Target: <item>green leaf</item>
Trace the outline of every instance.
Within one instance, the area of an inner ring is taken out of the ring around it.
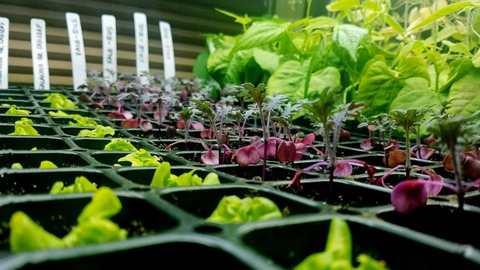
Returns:
[[[64,182],[60,181],[55,182],[50,191],[49,194],[53,195],[56,194],[69,194],[78,193],[95,192],[98,190],[96,186],[92,183],[85,177],[83,176],[78,176],[80,177],[76,177],[74,183],[71,185],[64,187]]]
[[[338,0],[340,1],[336,1],[326,6],[327,10],[330,11],[339,11],[352,9],[361,4],[359,0]]]
[[[57,249],[65,247],[65,245],[63,241],[54,235],[46,231],[23,212],[17,211],[12,216],[9,223],[10,229],[9,243],[12,252],[19,252],[40,250],[49,249]]]
[[[170,170],[170,163],[165,161],[160,164],[156,170],[152,179],[150,186],[155,187],[168,187],[169,185],[169,181],[171,173]]]
[[[58,168],[53,162],[46,160],[42,161],[41,162],[41,163],[39,167],[39,169],[53,169]]]
[[[223,13],[223,14],[233,18],[235,18],[235,22],[239,23],[243,25],[246,25],[252,21],[251,19],[246,16],[244,17],[239,16],[235,14],[221,9],[215,8],[218,12]]]
[[[106,145],[104,149],[106,151],[139,151],[131,144],[132,143],[121,138],[114,138],[116,139],[112,139],[111,142]]]
[[[121,209],[122,205],[119,199],[110,188],[106,187],[100,187],[97,192],[93,196],[91,202],[84,207],[81,213],[77,219],[79,223],[93,219],[110,218],[117,214]]]
[[[228,66],[225,72],[225,76],[223,80],[223,85],[231,84],[235,85],[239,85],[245,82],[244,77],[247,71],[247,66],[249,62],[253,57],[253,50],[244,50],[238,52],[234,54],[230,61],[228,62]]]
[[[52,93],[47,95],[49,96],[43,100],[46,101],[52,102],[51,103],[50,107],[52,108],[65,109],[78,109],[78,106],[77,106],[70,100],[62,94],[58,93]]]
[[[85,129],[80,131],[78,135],[80,137],[89,137],[102,138],[106,136],[107,135],[111,135],[112,137],[115,133],[115,131],[114,129],[110,127],[106,127],[101,125],[97,125],[94,130]]]
[[[246,222],[260,221],[264,220],[268,220],[282,218],[282,213],[278,207],[274,202],[267,198],[263,197],[253,197],[251,201],[251,208],[246,217]]]
[[[33,122],[31,119],[25,118],[21,118],[21,120],[15,122],[15,130],[14,132],[9,134],[10,135],[17,135],[36,136],[40,136],[40,134],[30,125],[34,123]]]
[[[91,119],[88,117],[77,116],[73,119],[77,122],[75,123],[70,121],[69,124],[71,126],[81,126],[94,127],[98,126],[98,124],[95,120]]]
[[[473,6],[472,2],[468,1],[463,1],[465,2],[461,2],[453,3],[449,5],[439,9],[432,13],[426,18],[423,21],[416,25],[413,25],[407,29],[407,32],[410,32],[428,24],[438,19],[446,16],[457,11],[466,7]]]
[[[52,189],[51,187],[49,194],[53,195],[54,194],[60,194],[64,193],[62,191],[64,188],[64,183],[61,181],[57,181],[52,185]]]
[[[14,163],[11,165],[11,169],[23,169],[23,166],[19,163]]]
[[[181,175],[176,178],[173,186],[180,186],[178,187],[186,186],[190,186],[194,185],[192,183],[193,172],[194,174],[195,170],[191,170],[190,172],[181,174]]]
[[[70,114],[63,112],[65,111],[59,110],[57,112],[51,111],[49,111],[49,115],[53,116],[66,117],[75,117],[80,116],[82,115],[76,114]]]
[[[352,257],[352,238],[351,233],[349,229],[348,223],[344,220],[335,218],[331,220],[329,232],[326,245],[325,251],[333,253],[335,260],[345,260],[351,263]]]
[[[352,25],[344,24],[345,25],[340,25],[334,28],[332,39],[332,44],[347,51],[353,61],[356,62],[357,60],[357,51],[361,43],[362,39],[368,35],[368,30],[363,28]]]
[[[387,14],[386,15],[386,21],[388,25],[389,25],[396,31],[401,35],[403,36],[404,34],[404,30],[402,26],[391,16]]]
[[[474,57],[464,43],[453,43],[449,41],[445,40],[441,43],[448,46],[451,52],[460,53],[470,57]]]
[[[17,109],[13,107],[12,107],[4,113],[7,115],[29,115],[31,112],[32,111]]]
[[[405,81],[405,85],[398,94],[396,98],[392,102],[390,108],[392,110],[397,109],[406,110],[410,108],[425,109],[430,108],[434,110],[439,110],[443,101],[440,96],[433,91],[429,89],[428,85],[428,81],[423,78],[410,78]]]
[[[235,46],[232,51],[234,52],[242,50],[249,49],[269,44],[275,42],[279,41],[281,37],[285,32],[290,24],[290,23],[279,24],[272,22],[268,21],[254,22],[251,27],[247,30]]]
[[[341,75],[337,68],[331,67],[326,67],[326,68],[317,72],[311,75],[311,79],[309,85],[307,97],[308,99],[312,100],[319,96],[319,93],[324,89],[329,87],[338,88],[341,84]],[[294,94],[298,101],[303,98],[303,91],[298,91]],[[306,81],[303,81],[301,87],[302,90]]]
[[[211,78],[208,72],[207,65],[208,59],[210,55],[209,52],[205,51],[198,55],[195,61],[193,68],[193,76],[201,79],[208,80]]]
[[[468,116],[479,110],[480,110],[480,96],[478,93],[478,85],[480,85],[480,68],[471,68],[470,71],[455,81],[452,85],[449,93],[448,100],[452,100],[451,107],[449,112],[455,115],[461,115]]]
[[[317,29],[328,29],[336,26],[340,24],[340,22],[332,18],[323,16],[319,16],[308,21],[308,25],[304,29],[308,32],[312,32],[316,30]]]
[[[220,183],[218,175],[215,173],[209,173],[204,179],[202,185],[219,185],[222,183]]]
[[[144,149],[140,149],[140,150],[130,154],[118,159],[118,162],[124,162],[122,161],[130,162],[132,167],[133,166],[137,166],[144,167],[151,166],[156,167],[160,166],[160,161],[159,163],[160,158],[157,156],[153,156]]]
[[[275,70],[278,68],[280,60],[280,56],[278,54],[260,49],[255,49],[253,52],[253,56],[255,60],[262,69],[265,70],[271,74],[274,74]]]
[[[391,108],[390,109],[391,104],[405,84],[405,80],[409,78],[420,77],[429,80],[429,75],[422,60],[416,57],[410,57],[400,63],[396,70],[390,70],[385,62],[381,61],[377,61],[370,65],[363,79],[360,83],[356,100],[361,101],[367,104],[368,108],[362,111],[362,114],[367,117],[381,113],[390,112]]]
[[[101,219],[95,219],[83,221],[73,228],[63,239],[64,242],[67,247],[71,247],[88,244],[97,243],[105,243],[115,241],[126,240],[128,232],[126,230],[122,229],[115,223],[107,219]]]

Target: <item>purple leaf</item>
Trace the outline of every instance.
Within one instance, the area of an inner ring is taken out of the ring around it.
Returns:
[[[204,164],[209,165],[217,165],[219,164],[219,160],[218,151],[211,151],[211,148],[207,153],[201,156],[201,160]]]
[[[136,119],[127,119],[121,122],[121,126],[124,128],[138,128],[139,124],[139,121]]]
[[[408,214],[418,208],[426,205],[427,203],[428,195],[426,186],[422,182],[413,180],[406,180],[396,185],[391,194],[391,198],[392,204],[397,212],[404,214]]]
[[[276,153],[276,141],[272,140],[268,142],[267,153],[267,157],[275,157]],[[257,146],[257,150],[259,154],[259,156],[262,160],[264,157],[264,149],[265,145],[264,143]]]
[[[206,139],[204,138],[213,139],[215,138],[215,136],[214,132],[210,129],[203,129],[200,134],[201,138]]]
[[[353,168],[352,170],[352,165],[348,162],[337,162],[335,165],[334,175],[337,176],[346,176],[351,175]]]
[[[254,145],[250,145],[248,146],[242,147],[238,149],[235,155],[237,163],[242,167],[246,166],[249,164],[257,164],[260,160],[260,156],[257,149]]]
[[[291,141],[281,141],[278,148],[277,153],[277,158],[281,164],[287,161],[291,163],[295,162],[296,156],[296,150],[295,143]]]
[[[115,119],[132,119],[133,117],[132,113],[131,113],[128,111],[124,110],[122,106],[119,106],[117,111],[108,114],[108,117]]]
[[[367,139],[363,141],[362,140],[360,147],[364,150],[368,150],[366,151],[373,149],[372,142],[372,138],[369,138]]]
[[[176,125],[178,129],[184,129],[185,127],[185,122],[183,120],[179,120],[177,123],[177,125]]]
[[[192,125],[193,129],[198,130],[204,130],[204,125],[202,123],[196,122],[191,122],[191,127]]]
[[[140,119],[138,125],[140,129],[144,132],[146,132],[153,129],[153,128],[152,124],[150,120]]]
[[[303,155],[307,150],[306,145],[303,143],[295,143],[295,148],[296,152],[295,157],[295,161],[301,160]]]

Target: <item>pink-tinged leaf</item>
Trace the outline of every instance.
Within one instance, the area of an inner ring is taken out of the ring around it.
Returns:
[[[250,145],[248,146],[242,147],[238,149],[235,155],[237,163],[242,167],[246,166],[249,164],[256,164],[260,161],[260,157],[257,149],[254,145]]]
[[[419,155],[419,151],[413,152],[413,148],[414,149],[417,147],[415,146],[410,149],[410,156],[416,158],[420,158],[426,160],[427,160],[435,153],[435,149],[426,147],[427,146],[422,146],[420,149],[420,153]]]
[[[154,119],[159,120],[160,118],[160,114],[159,110],[156,110],[154,113]],[[163,118],[162,120],[164,120]]]
[[[369,138],[367,139],[363,141],[362,140],[360,147],[364,150],[368,150],[366,151],[373,149],[372,140],[372,138]]]
[[[426,137],[423,141],[424,143],[429,145],[438,141],[433,137],[433,134],[431,135],[427,138]]]
[[[334,175],[337,176],[346,176],[351,175],[353,168],[352,170],[352,165],[348,162],[337,162],[335,165]]]
[[[183,120],[179,120],[177,123],[177,129],[184,129],[185,127],[185,122]]]
[[[102,103],[103,103],[103,101],[99,103],[95,102],[92,102],[92,105],[99,109],[103,110],[105,109]]]
[[[124,115],[124,114],[117,112],[112,112],[107,115],[109,118],[116,119],[126,119]]]
[[[408,214],[418,208],[427,205],[428,196],[427,189],[424,183],[419,181],[411,180],[406,180],[396,185],[391,194],[391,200],[392,204],[397,212],[404,214]]]
[[[108,117],[115,119],[132,119],[133,117],[132,113],[131,113],[128,111],[124,110],[122,106],[119,106],[117,111],[112,113],[108,114]]]
[[[191,125],[193,128],[193,129],[198,130],[204,130],[204,125],[201,123],[196,122],[192,122]]]
[[[312,145],[315,140],[315,134],[313,133],[311,133],[309,134],[302,139],[298,139],[297,138],[296,143],[302,143],[306,145]]]
[[[440,184],[430,184],[426,183],[427,195],[432,196],[437,196],[440,192],[442,189],[442,185]],[[434,174],[433,173],[430,177],[429,181],[431,181],[435,183],[443,183],[443,179],[442,176]]]
[[[136,119],[127,119],[121,122],[121,126],[124,128],[138,128],[139,126],[139,121]]]
[[[347,131],[343,129],[340,129],[339,134],[339,140],[342,141],[348,141],[351,137],[351,136],[350,132]]]
[[[393,151],[395,150],[399,150],[400,149],[400,145],[399,142],[395,141],[396,140],[391,140],[390,144],[389,149]]]
[[[144,132],[146,132],[153,129],[153,128],[152,124],[150,120],[140,119],[139,123],[138,124],[139,128]]]
[[[296,150],[295,143],[291,141],[282,141],[279,145],[278,149],[277,150],[277,158],[281,164],[287,161],[291,163],[295,162],[296,154]]]
[[[376,185],[381,187],[385,187],[384,178],[383,177],[379,178],[376,182]]]
[[[374,131],[376,127],[373,125],[368,125],[367,128],[369,131]]]
[[[296,149],[295,157],[295,161],[301,160],[303,155],[307,150],[306,145],[302,143],[295,143],[295,151]]]
[[[153,108],[152,104],[142,104],[142,111],[149,112],[153,111]]]
[[[210,129],[203,129],[200,133],[201,138],[204,139],[208,138],[209,139],[214,139],[215,137],[213,131]]]
[[[268,142],[267,153],[267,157],[275,157],[276,153],[276,142],[273,140],[272,140]],[[264,157],[264,149],[265,145],[264,143],[257,146],[257,150],[261,159],[265,158]]]
[[[220,144],[227,145],[229,144],[230,140],[230,138],[228,134],[226,134],[222,133],[219,138],[219,140]]]
[[[204,164],[209,165],[218,165],[219,163],[219,155],[218,151],[212,151],[210,149],[207,153],[201,156],[201,160]]]
[[[117,107],[121,106],[121,104],[116,98],[110,97],[109,99],[108,97],[107,103],[112,106]]]

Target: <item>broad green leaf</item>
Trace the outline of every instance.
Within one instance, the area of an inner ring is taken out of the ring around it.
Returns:
[[[328,67],[311,75],[311,79],[309,84],[309,88],[307,96],[308,99],[312,100],[319,96],[319,93],[326,88],[331,86],[331,87],[335,88],[341,85],[341,75],[337,68],[332,67]],[[302,81],[300,90],[295,92],[295,97],[298,101],[303,98],[303,92],[305,81]]]
[[[36,136],[40,136],[40,134],[30,125],[34,123],[33,122],[31,119],[25,118],[21,118],[21,120],[15,122],[15,130],[14,132],[9,134],[10,135],[17,135]]]
[[[327,10],[330,11],[339,11],[352,9],[359,5],[361,1],[357,0],[338,0],[340,1],[336,1],[326,6]]]
[[[263,197],[252,197],[252,203],[251,208],[247,216],[246,222],[266,220],[282,218],[282,213],[278,207],[274,202],[267,198]]]
[[[407,31],[408,32],[415,30],[432,22],[438,19],[448,15],[466,7],[473,6],[473,3],[469,1],[463,1],[465,2],[461,2],[453,3],[445,7],[441,8],[437,10],[431,14],[421,22],[416,25],[411,26]]]
[[[96,219],[86,220],[81,222],[70,231],[63,239],[64,242],[67,247],[73,247],[81,245],[96,243],[105,243],[115,241],[126,240],[128,232],[124,229],[122,229],[115,223],[107,219],[102,218],[100,219]]]
[[[58,168],[53,162],[46,160],[42,161],[41,162],[41,163],[39,167],[39,169],[53,169]]]
[[[106,151],[139,151],[131,144],[132,143],[121,138],[114,138],[116,139],[112,139],[111,142],[106,145],[104,149]]]
[[[209,75],[219,83],[223,83],[226,74],[230,61],[229,55],[231,51],[231,48],[218,48],[215,52],[211,53],[207,61],[207,68]]]
[[[215,173],[209,173],[204,179],[202,184],[205,185],[217,185],[221,184],[219,180],[218,175]]]
[[[88,117],[77,116],[73,119],[77,122],[73,122],[69,121],[69,125],[72,126],[80,126],[95,127],[99,124],[94,120]]]
[[[195,171],[196,170],[191,170],[190,172],[181,174],[181,175],[176,178],[178,179],[175,179],[175,186],[180,186],[178,187],[187,186],[192,186],[192,178]]]
[[[446,85],[449,81],[450,66],[446,65],[445,65],[440,72],[439,76],[438,77],[438,83],[439,89],[436,91],[440,93],[440,89]],[[427,67],[427,69],[430,75],[430,78],[432,89],[435,89],[437,77],[437,73],[434,65],[431,65]]]
[[[332,18],[323,16],[319,16],[308,21],[308,25],[304,28],[307,32],[312,32],[318,29],[328,29],[336,26],[340,24],[340,22]]]
[[[160,163],[162,164],[157,168],[151,181],[150,186],[155,187],[168,187],[168,185],[171,173],[170,172],[170,163],[165,161],[165,162]]]
[[[156,167],[160,166],[160,161],[159,163],[160,158],[157,156],[153,156],[144,149],[140,149],[140,150],[133,153],[127,155],[118,159],[118,162],[130,162],[133,167],[137,166],[141,167],[145,167],[150,166]]]
[[[425,46],[424,42],[419,40],[415,40],[415,41],[409,43],[400,49],[393,63],[392,62],[392,66],[395,66],[397,63],[402,61],[408,58],[411,51],[412,53],[412,51],[417,55],[418,55],[423,52]]]
[[[388,25],[389,25],[396,31],[401,35],[403,36],[404,34],[404,30],[402,26],[391,16],[387,14],[386,15],[386,21]]]
[[[29,115],[31,112],[32,111],[17,109],[13,107],[12,107],[4,113],[7,115]]]
[[[410,78],[405,81],[405,85],[398,94],[391,104],[390,109],[392,110],[397,109],[406,110],[410,108],[414,108],[421,109],[431,108],[434,110],[439,110],[441,107],[442,100],[438,94],[428,88],[428,81],[423,78]]]
[[[272,43],[280,40],[280,37],[284,34],[288,27],[290,23],[279,24],[268,21],[254,22],[251,27],[247,30],[235,46],[233,52],[242,50],[249,49]]]
[[[277,69],[279,65],[280,57],[278,54],[260,49],[255,49],[253,52],[253,56],[255,60],[262,69],[265,70],[271,74],[274,74],[275,70]]]
[[[117,214],[121,210],[122,206],[120,200],[110,188],[106,187],[100,187],[97,192],[93,196],[91,202],[84,207],[81,213],[77,219],[79,223],[85,221],[91,220],[93,219],[110,218]]]
[[[97,125],[94,130],[85,129],[80,131],[78,135],[76,136],[83,137],[89,137],[102,138],[106,136],[107,135],[111,135],[112,137],[115,133],[115,131],[113,128],[109,127],[101,126],[102,125]]]
[[[193,68],[193,75],[194,77],[206,80],[210,79],[210,78],[207,67],[207,63],[210,53],[205,51],[199,54],[196,59]]]
[[[332,44],[347,51],[353,61],[356,62],[357,60],[357,51],[361,43],[362,39],[368,35],[368,30],[363,28],[352,25],[344,24],[345,25],[340,25],[334,28],[332,39]]]
[[[40,250],[49,249],[59,249],[65,247],[65,245],[63,241],[54,235],[46,231],[39,225],[35,222],[27,215],[21,211],[17,211],[12,216],[9,223],[10,231],[9,241],[11,252],[19,252]]]
[[[450,69],[448,80],[441,88],[439,92],[447,97],[449,93],[451,85],[457,80],[474,68],[472,61],[472,60],[465,58],[461,58],[451,62],[449,65]]]
[[[477,111],[480,110],[480,96],[478,92],[478,85],[480,85],[480,68],[472,68],[469,72],[458,79],[453,83],[450,89],[448,100],[454,99],[452,100],[450,112],[455,115],[461,115],[468,116]]]
[[[49,115],[53,116],[66,117],[81,117],[81,115],[79,114],[70,114],[63,112],[65,111],[59,110],[57,112],[51,111],[49,111]]]
[[[50,190],[49,194],[53,195],[54,194],[60,194],[64,188],[64,183],[62,181],[58,181],[53,184],[51,189]]]
[[[457,33],[458,33],[458,31],[455,26],[447,26],[442,29],[443,30],[438,31],[437,35],[435,36],[436,40],[435,41],[433,36],[431,36],[425,40],[425,43],[430,44],[443,41],[447,39]]]
[[[416,57],[409,57],[398,66],[396,70],[390,70],[386,63],[382,61],[378,61],[370,65],[364,77],[359,86],[358,92],[356,100],[367,104],[368,108],[362,111],[362,114],[366,116],[366,117],[381,113],[390,112],[390,106],[392,102],[397,96],[400,91],[404,86],[406,79],[416,77],[424,78],[429,81],[429,75],[422,60]]]
[[[51,102],[50,108],[66,109],[78,109],[78,106],[73,103],[73,101],[69,100],[67,97],[62,94],[58,93],[51,93],[53,94],[48,94],[48,97],[43,100]]]
[[[302,65],[299,61],[287,61],[279,66],[275,72],[271,76],[267,84],[267,90],[268,94],[284,94],[292,96],[299,90],[303,90],[302,86],[302,82],[304,82],[306,74],[306,71]]]
[[[449,41],[445,40],[441,42],[448,46],[451,52],[460,53],[466,55],[470,57],[474,57],[464,43],[453,43]]]
[[[226,70],[225,77],[223,80],[223,85],[231,84],[235,85],[239,85],[245,82],[244,77],[247,71],[246,69],[249,62],[253,56],[253,50],[241,50],[243,51],[236,52],[233,56],[229,62]]]

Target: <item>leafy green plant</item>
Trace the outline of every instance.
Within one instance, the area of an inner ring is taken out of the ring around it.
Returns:
[[[77,114],[70,114],[63,112],[65,111],[59,110],[55,112],[53,111],[48,111],[49,115],[53,116],[64,117],[78,117],[80,116],[81,118],[81,115]]]
[[[75,193],[92,192],[96,192],[97,188],[95,184],[91,183],[87,178],[83,176],[80,176],[75,178],[75,180],[73,184],[68,186],[64,186],[64,183],[61,181],[57,181],[53,184],[51,189],[50,190],[49,194],[53,195],[54,194],[70,194]]]
[[[118,162],[130,162],[132,167],[133,166],[138,166],[145,167],[149,166],[156,167],[160,166],[162,159],[157,156],[153,156],[144,149],[140,149],[139,151],[136,151],[123,157],[118,159]],[[119,164],[115,164],[115,166],[122,166]]]
[[[57,237],[44,229],[23,212],[19,210],[13,214],[10,220],[10,247],[12,252],[20,252],[41,250],[48,249],[58,249],[96,243],[103,243],[115,241],[125,240],[127,236],[127,231],[121,228],[115,223],[109,220],[121,210],[122,206],[119,199],[109,187],[101,187],[93,196],[91,202],[84,207],[77,219],[78,223],[69,233],[62,238]]]
[[[73,103],[73,101],[69,100],[67,97],[62,94],[58,93],[51,93],[43,100],[46,101],[51,102],[50,106],[51,108],[64,109],[78,109],[78,106]]]
[[[310,255],[294,268],[294,270],[330,269],[355,270],[387,270],[386,263],[383,261],[377,261],[368,255],[363,253],[357,256],[356,260],[359,266],[355,267],[352,264],[352,255],[353,251],[352,240],[352,236],[348,224],[345,220],[335,218],[331,220],[326,244],[325,251],[313,254]]]
[[[47,160],[44,160],[43,162],[42,160],[39,166],[39,169],[54,169],[59,167],[52,162]],[[14,163],[11,165],[11,169],[23,169],[23,165],[22,167],[21,163]]]
[[[17,109],[14,107],[12,107],[4,113],[7,115],[28,115],[32,112],[28,110]]]
[[[98,126],[98,123],[94,120],[88,117],[76,116],[75,115],[74,120],[76,122],[69,121],[69,125],[72,126],[81,126],[94,127]]]
[[[110,127],[106,127],[101,125],[96,125],[94,130],[85,129],[80,131],[78,135],[80,137],[87,137],[102,138],[108,135],[114,136],[113,135],[115,134],[115,130],[114,129]]]
[[[113,138],[110,143],[107,144],[104,148],[105,151],[139,151],[131,144],[132,143],[121,138]]]
[[[189,186],[212,185],[219,185],[220,183],[218,175],[214,173],[210,173],[203,179],[196,174],[194,174],[195,170],[191,170],[190,172],[177,176],[171,173],[170,166],[169,162],[164,161],[156,170],[151,182],[150,186],[163,188],[164,187],[178,187]]]
[[[37,130],[30,125],[34,124],[34,122],[30,119],[26,118],[21,118],[21,120],[15,122],[15,131],[9,134],[9,135],[13,135],[32,136],[40,136],[40,135]]]
[[[216,208],[206,220],[206,221],[220,223],[242,223],[276,219],[283,217],[282,213],[276,204],[268,198],[258,196],[256,197],[248,197],[241,199],[235,195],[229,195],[231,196],[226,196],[221,199]]]

